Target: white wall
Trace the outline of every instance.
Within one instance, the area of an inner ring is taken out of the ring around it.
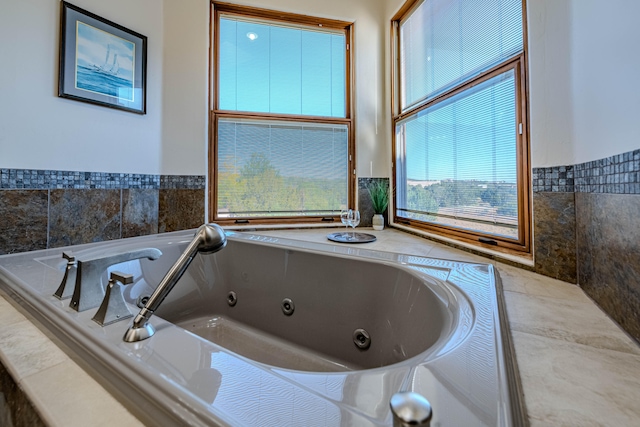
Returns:
[[[571,14],[570,0],[533,0],[528,2],[527,10],[529,39],[528,43],[529,53],[529,76],[530,138],[532,162],[532,167],[541,167],[573,164],[573,154],[575,137],[573,127],[573,110],[572,89],[570,20]]]
[[[0,168],[19,168],[175,174],[205,174],[207,169],[209,0],[115,0],[107,2],[96,0],[76,0],[74,4],[149,37],[147,96],[147,115],[143,116],[57,97],[59,25],[59,0],[1,0],[0,27],[0,57],[3,65],[0,69]],[[351,21],[355,21],[356,124],[357,176],[388,176],[390,172],[390,128],[385,78],[387,71],[384,59],[388,44],[387,21],[383,13],[384,0],[251,0],[243,3],[261,7]]]
[[[606,2],[591,0],[571,0],[571,76],[574,144],[573,163],[579,163],[606,157],[640,148],[640,87],[637,80],[640,75],[640,26],[638,22],[640,15],[640,0],[610,0]]]
[[[640,57],[637,53],[640,34],[637,18],[640,14],[640,3],[636,0],[613,0],[605,3],[593,0],[529,0],[530,89],[532,162],[534,167],[574,164],[594,160],[640,148],[640,130],[637,125],[640,114],[640,87],[635,83],[640,69]]]
[[[77,5],[149,37],[148,54],[147,115],[139,115],[57,97],[59,26],[59,0],[0,0],[0,101],[0,168],[21,168],[176,174],[205,174],[207,166],[209,0],[115,0],[108,2],[93,0],[75,0]],[[594,0],[528,0],[530,83],[530,119],[532,167],[540,167],[580,163],[639,148],[640,86],[633,83],[640,67],[640,55],[635,54],[640,33],[635,17],[640,16],[640,2],[633,0],[612,0],[605,5]],[[246,0],[244,4],[355,22],[355,39],[357,175],[361,177],[390,175],[390,123],[389,20],[402,4],[403,0]]]
[[[60,18],[60,2],[56,0],[0,0],[0,168],[17,168],[96,171],[150,173],[160,173],[162,96],[162,5],[155,0],[114,0],[107,2],[96,0],[74,0],[74,4],[148,37],[147,115],[140,115],[57,97]]]
[[[208,167],[207,157],[208,137],[208,83],[209,57],[208,53],[209,43],[209,0],[164,0],[164,30],[163,83],[161,168],[163,174],[178,175],[205,175]]]

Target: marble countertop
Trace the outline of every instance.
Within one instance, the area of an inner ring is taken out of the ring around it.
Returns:
[[[461,261],[490,263],[496,266],[502,279],[510,326],[521,376],[528,416],[532,426],[640,426],[640,347],[630,338],[576,286],[459,250],[396,230],[388,229],[381,231],[361,230],[376,235],[377,241],[365,244],[371,249]],[[0,360],[29,398],[47,425],[55,426],[85,426],[90,419],[92,426],[139,426],[144,425],[136,418],[31,321],[4,299],[0,297]],[[326,235],[334,230],[320,229],[258,231],[254,233],[329,244]]]

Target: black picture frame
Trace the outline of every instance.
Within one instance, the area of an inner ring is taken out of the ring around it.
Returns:
[[[141,114],[146,114],[147,37],[71,4],[63,1],[61,7],[60,63],[58,96]]]

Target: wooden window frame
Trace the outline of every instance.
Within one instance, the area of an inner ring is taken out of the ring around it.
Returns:
[[[352,89],[354,85],[353,64],[353,29],[354,23],[272,10],[212,1],[211,6],[210,37],[210,67],[209,80],[210,94],[208,177],[209,221],[222,225],[324,223],[340,222],[339,214],[327,216],[292,216],[220,218],[217,214],[217,165],[218,159],[217,126],[219,119],[246,119],[347,125],[348,131],[348,197],[347,202],[349,208],[355,208],[356,182],[354,108]],[[274,22],[311,29],[320,27],[324,29],[344,31],[347,47],[345,51],[345,117],[314,116],[236,111],[219,109],[218,89],[219,83],[217,66],[219,59],[219,37],[218,24],[221,15],[236,15],[240,17],[254,19],[264,22]]]
[[[400,23],[425,0],[408,0],[391,20],[391,40],[392,64],[391,68],[392,94],[391,98],[392,120],[392,190],[391,225],[401,225],[437,236],[451,239],[483,249],[519,256],[531,257],[531,196],[528,89],[526,0],[522,0],[523,44],[523,51],[485,71],[465,82],[409,107],[403,112],[401,108],[400,55]],[[522,134],[516,133],[516,138],[518,221],[518,238],[514,239],[467,229],[400,217],[396,213],[395,207],[397,198],[396,131],[397,123],[485,81],[511,69],[514,70],[516,93],[516,122],[522,124]]]

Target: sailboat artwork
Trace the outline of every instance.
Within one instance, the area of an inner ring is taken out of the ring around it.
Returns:
[[[65,98],[139,114],[146,114],[147,37],[88,11],[69,4],[64,0],[60,2],[61,10],[60,18],[61,22],[60,53],[58,80],[58,97]]]
[[[134,68],[135,44],[107,32],[78,21],[76,29],[76,89],[83,90],[113,97],[130,102],[134,101]]]
[[[93,71],[113,76],[118,76],[119,66],[117,59],[118,56],[117,53],[112,54],[114,60],[110,64],[111,46],[112,45],[108,45],[107,52],[105,60],[103,64],[99,66],[93,63],[92,67]]]

